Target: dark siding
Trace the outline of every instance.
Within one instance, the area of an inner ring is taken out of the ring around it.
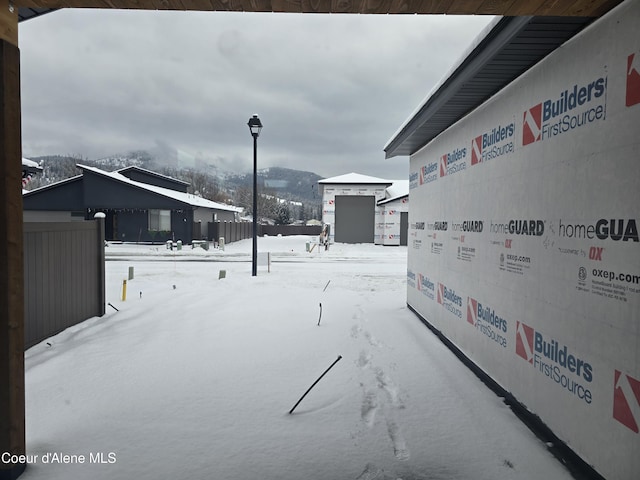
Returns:
[[[172,231],[175,241],[181,240],[184,244],[191,243],[192,239],[193,210],[178,210],[171,212],[171,221]]]
[[[125,211],[115,212],[117,228],[116,238],[113,239],[128,242],[151,241],[153,238],[148,233],[148,211],[144,210],[137,210],[135,211]]]
[[[335,196],[335,242],[344,243],[374,243],[375,221],[375,196]]]
[[[94,316],[100,316],[105,313],[104,230],[102,221],[55,223],[24,223],[24,260],[25,326],[25,344],[27,348],[69,327]]]
[[[25,195],[23,195],[23,210],[29,210],[58,211],[80,211],[84,209],[82,182],[82,178],[77,178],[65,184],[56,186],[55,188],[44,188]]]
[[[139,188],[104,177],[85,170],[83,174],[83,184],[86,207],[94,209],[125,209],[137,208],[179,209],[185,207],[185,204],[176,200]]]

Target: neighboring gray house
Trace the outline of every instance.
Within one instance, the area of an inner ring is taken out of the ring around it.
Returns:
[[[92,219],[96,212],[105,212],[105,238],[109,240],[132,241],[165,241],[169,239],[178,240],[188,243],[195,239],[206,237],[208,223],[216,221],[237,221],[242,208],[210,201],[187,193],[188,183],[137,167],[129,167],[113,172],[107,172],[94,167],[76,165],[83,171],[80,175],[25,193],[23,199],[25,221],[62,221]]]

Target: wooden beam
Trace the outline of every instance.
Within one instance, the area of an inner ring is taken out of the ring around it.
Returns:
[[[0,40],[4,40],[14,45],[18,45],[18,7],[14,5],[7,0],[0,0]]]
[[[346,13],[387,14],[402,13],[468,15],[481,15],[486,14],[512,16],[548,15],[553,16],[601,16],[623,0],[15,0],[21,7],[44,8],[115,8],[119,9],[225,11],[265,11],[302,13]]]
[[[17,455],[25,454],[24,331],[23,231],[22,219],[21,142],[20,79],[20,54],[16,42],[0,38],[0,453],[6,452]],[[25,469],[25,464],[0,462],[0,479],[14,479]],[[0,0],[0,9],[8,9],[7,0]],[[10,31],[17,27],[17,16],[14,25],[8,25]],[[2,25],[6,26],[6,16],[2,16]]]

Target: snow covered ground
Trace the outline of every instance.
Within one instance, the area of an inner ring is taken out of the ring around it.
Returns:
[[[258,250],[272,253],[271,274],[261,265],[257,277],[251,277],[251,240],[227,245],[225,251],[196,249],[166,250],[164,246],[114,245],[107,247],[107,302],[107,315],[87,321],[29,349],[26,354],[27,448],[31,463],[22,478],[26,480],[89,479],[359,480],[470,479],[571,479],[569,473],[496,395],[489,390],[406,308],[406,247],[336,244],[327,251],[306,252],[307,237],[260,237]],[[343,356],[291,414],[287,414],[299,398],[339,355]],[[132,265],[136,278],[128,282],[126,302],[120,301],[122,282]],[[220,270],[226,270],[226,278],[218,279]]]

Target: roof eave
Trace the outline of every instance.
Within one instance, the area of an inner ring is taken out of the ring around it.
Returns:
[[[399,130],[384,148],[386,158],[411,155],[418,151],[445,130],[471,112],[584,28],[594,18],[586,17],[505,17],[501,18],[477,45],[468,54],[460,64],[433,92]],[[483,91],[466,91],[463,100],[456,99],[463,89],[475,84],[476,76],[485,68],[491,68],[491,61],[509,47],[520,48],[530,55],[517,65],[513,62],[510,71],[484,88],[488,82],[483,76]],[[540,39],[548,40],[543,47],[534,42],[530,44],[517,36],[523,33],[530,33],[526,30],[531,24],[531,30],[537,33]],[[561,24],[563,28],[551,28],[548,32],[543,27],[543,22],[548,22],[552,27]]]

